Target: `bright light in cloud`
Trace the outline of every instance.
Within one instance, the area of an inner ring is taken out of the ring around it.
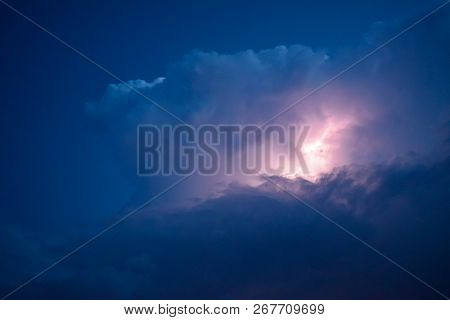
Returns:
[[[351,160],[347,151],[346,138],[349,130],[359,122],[353,116],[338,114],[332,114],[327,112],[326,116],[320,120],[310,121],[311,130],[302,147],[302,153],[309,171],[305,174],[299,165],[294,174],[286,172],[283,176],[290,178],[294,178],[301,177],[313,181],[317,179],[320,175],[330,172],[336,167],[348,164]]]

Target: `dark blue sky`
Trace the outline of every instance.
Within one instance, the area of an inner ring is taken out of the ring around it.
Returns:
[[[86,113],[86,103],[100,101],[105,95],[105,88],[115,80],[0,3],[0,99],[0,138],[2,148],[0,190],[0,221],[2,232],[0,251],[7,259],[0,263],[0,295],[37,272],[156,190],[163,188],[168,182],[153,182],[154,188],[142,188],[142,182],[129,179],[127,161],[117,156],[119,131],[106,137]],[[311,248],[306,251],[312,265],[293,257],[296,245],[307,239],[304,222],[290,216],[298,210],[294,205],[269,197],[258,189],[255,194],[242,193],[242,207],[250,212],[261,211],[262,218],[242,213],[244,224],[230,206],[228,219],[223,208],[235,201],[237,190],[190,210],[194,222],[173,216],[166,222],[149,222],[148,233],[141,229],[119,231],[118,239],[129,239],[130,234],[143,235],[141,239],[130,240],[135,248],[125,264],[120,261],[127,250],[119,248],[118,253],[108,252],[90,265],[83,265],[83,257],[99,256],[94,247],[67,264],[23,291],[18,297],[29,298],[104,298],[187,298],[308,297],[308,291],[313,298],[436,298],[433,294],[407,277],[368,291],[361,287],[344,285],[349,277],[345,261],[353,261],[349,247],[345,247],[342,258],[327,250],[325,255],[340,266],[331,272]],[[288,47],[299,44],[311,48],[315,53],[324,51],[338,62],[325,70],[339,70],[345,62],[366,52],[374,31],[384,41],[407,22],[421,16],[443,1],[260,1],[256,2],[228,1],[193,2],[185,1],[17,1],[9,0],[10,4],[124,80],[144,79],[149,82],[160,76],[189,76],[194,68],[189,63],[201,65],[210,60],[197,57],[193,50],[231,55],[246,50],[270,50],[280,45]],[[398,134],[398,144],[410,140],[409,148],[416,152],[429,152],[424,146],[442,143],[439,139],[410,136],[417,127],[442,128],[436,119],[449,119],[448,78],[448,10],[437,18],[377,58],[375,62],[355,71],[347,80],[360,99],[369,97],[374,106],[382,105],[380,97],[386,97],[400,113],[393,116],[383,107],[374,107],[381,120],[362,133],[351,134],[374,140],[376,127],[385,132]],[[415,205],[426,210],[428,201],[432,202],[430,229],[449,221],[442,213],[449,208],[444,190],[448,185],[450,171],[444,155],[439,154],[439,160],[415,163],[408,169],[398,169],[397,164],[381,173],[384,189],[363,197],[373,206],[358,205],[358,210],[375,215],[375,203],[387,203],[384,212],[399,212],[405,220],[423,219],[422,213],[411,209]],[[389,234],[385,243],[377,227],[389,224],[382,216],[354,222],[355,207],[336,209],[331,202],[324,205],[329,212],[338,211],[343,221],[373,240],[385,245],[385,249],[426,277],[430,275],[432,283],[448,294],[450,281],[442,272],[449,263],[447,255],[436,249],[435,242],[425,243],[420,252],[435,248],[430,258],[435,263],[433,268],[415,264],[419,260],[397,250],[402,246]],[[266,245],[272,258],[277,259],[277,248],[285,246],[286,265],[274,264],[273,268],[261,252],[256,252],[246,268],[240,267],[247,250]],[[150,93],[169,103],[171,111],[183,113],[180,106],[185,102],[176,95],[181,85],[176,82],[168,82],[168,88]],[[370,278],[364,278],[364,268],[356,263],[348,266],[371,286],[379,282],[384,269],[393,271],[374,257]],[[129,287],[116,291],[95,289],[79,279],[87,273],[94,279],[103,267],[112,274],[98,280],[100,286],[129,283]],[[186,278],[199,276],[204,269],[207,279],[196,288],[187,280],[172,281],[165,292],[165,277],[170,278],[170,272],[183,274]],[[422,198],[420,190],[410,187],[416,174],[426,178],[430,189],[440,190],[434,200],[429,193]],[[179,260],[167,255],[162,250],[149,254],[142,241],[155,241],[180,255]],[[276,223],[274,211],[287,213],[286,220],[279,221],[281,230],[287,228],[285,236],[265,224]],[[147,291],[139,283],[144,278],[158,276],[154,289]],[[381,151],[376,154],[381,158],[390,152],[385,138],[380,138]],[[428,102],[412,108],[413,113],[395,104],[407,105],[411,101]],[[224,255],[209,253],[208,240],[222,250]],[[439,228],[438,232],[444,251],[449,240]],[[322,283],[316,291],[312,282],[330,279],[329,287]],[[414,236],[416,221],[404,232],[409,236]],[[347,199],[358,197],[357,191],[349,187]],[[369,253],[357,254],[355,261],[364,262]],[[212,255],[212,264],[200,257],[206,252]],[[304,279],[305,271],[314,269],[311,279]],[[428,40],[426,48],[420,52],[422,38]],[[298,287],[281,288],[292,280]],[[322,251],[327,247],[312,235]],[[148,260],[153,258],[163,262],[161,267]],[[380,21],[388,24],[379,31],[376,27]],[[266,286],[258,286],[266,277],[271,279]],[[213,222],[205,212],[218,215]],[[406,190],[400,197],[396,192],[397,188]],[[222,261],[228,261],[230,269],[223,268]],[[320,195],[314,194],[311,199],[319,202]],[[227,278],[222,284],[218,279],[226,274]],[[186,269],[176,268],[181,263],[186,263]],[[397,116],[400,120],[398,126],[392,124]],[[211,224],[217,228],[217,234],[210,230]],[[198,231],[194,221],[204,228]],[[296,267],[303,274],[297,278]],[[298,229],[288,226],[291,221]],[[403,118],[413,119],[405,124]]]

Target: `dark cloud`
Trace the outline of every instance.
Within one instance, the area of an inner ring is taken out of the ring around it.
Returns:
[[[233,185],[221,196],[207,201],[191,209],[172,211],[147,210],[113,231],[75,256],[69,259],[16,295],[16,298],[164,298],[205,299],[212,298],[337,299],[347,298],[398,299],[441,298],[437,294],[324,219],[302,204],[276,189],[270,184],[264,184],[257,188]],[[450,160],[430,167],[393,164],[369,168],[347,167],[326,176],[319,183],[313,184],[300,179],[295,181],[276,178],[279,183],[382,252],[437,289],[448,295],[450,288],[448,247],[450,239],[447,230],[450,222],[449,209]],[[41,252],[26,250],[29,259],[42,262],[18,268],[11,263],[6,271],[15,281],[26,270],[29,275],[38,270],[36,264],[45,265],[43,259],[35,259]],[[17,241],[6,240],[14,247],[2,248],[13,252],[21,252]],[[10,290],[14,281],[9,281],[1,286]],[[65,252],[65,248],[54,248],[57,253]]]

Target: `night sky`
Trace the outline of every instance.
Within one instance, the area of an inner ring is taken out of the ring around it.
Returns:
[[[310,125],[311,131],[305,146],[305,157],[312,172],[310,177],[272,176],[288,193],[258,176],[193,176],[154,202],[13,294],[9,299],[444,299],[450,293],[450,24],[450,3],[276,120],[280,124]],[[0,0],[0,142],[0,297],[7,294],[181,177],[140,177],[136,175],[136,129],[139,124],[177,124],[176,120],[130,90],[129,85],[147,95],[190,124],[247,124],[262,123],[446,1],[428,1],[317,1],[25,1],[7,0],[10,5],[129,84],[124,85],[4,5]],[[321,212],[360,239],[356,239],[310,208]],[[372,245],[382,256],[363,243]],[[310,207],[289,194],[306,201]]]

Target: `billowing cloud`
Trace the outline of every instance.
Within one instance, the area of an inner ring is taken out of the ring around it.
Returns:
[[[281,124],[308,125],[311,129],[303,147],[306,163],[315,177],[339,167],[351,164],[368,165],[400,160],[424,163],[431,163],[445,159],[443,130],[450,119],[448,85],[450,81],[449,64],[450,46],[448,42],[450,30],[446,14],[441,14],[406,34],[376,54],[274,121]],[[409,21],[402,23],[376,23],[359,49],[335,51],[329,50],[314,50],[303,45],[282,46],[260,51],[249,50],[233,53],[193,51],[169,66],[164,77],[148,83],[143,80],[130,81],[129,84],[190,124],[262,124],[334,75],[357,58],[397,32]],[[97,102],[87,103],[87,112],[107,134],[109,143],[114,140],[113,149],[128,176],[137,183],[143,179],[136,179],[136,128],[138,124],[178,123],[178,122],[122,84],[108,86],[103,97]],[[245,182],[241,176],[229,177],[220,176],[206,179],[192,178],[189,197],[204,196],[221,183],[235,181]],[[154,187],[159,182],[150,182]]]

